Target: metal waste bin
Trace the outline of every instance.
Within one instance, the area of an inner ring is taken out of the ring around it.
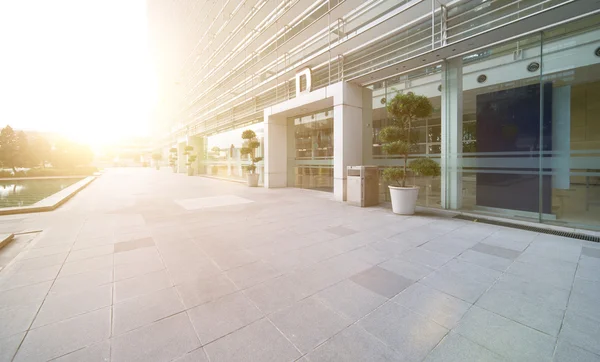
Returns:
[[[347,195],[346,193],[347,203],[352,205],[364,207],[378,205],[379,203],[379,189],[378,166],[348,166],[347,171]]]

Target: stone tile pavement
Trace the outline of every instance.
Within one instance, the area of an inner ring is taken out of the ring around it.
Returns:
[[[0,217],[3,232],[42,230],[20,243],[20,252],[0,273],[0,361],[359,361],[600,361],[600,244],[469,222],[434,215],[396,216],[384,208],[356,208],[332,201],[330,194],[294,189],[251,189],[239,184],[146,169],[112,169],[62,207],[52,213]]]

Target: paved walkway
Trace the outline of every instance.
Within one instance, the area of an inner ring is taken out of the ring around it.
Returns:
[[[0,217],[0,232],[44,230],[21,242],[19,255],[0,272],[0,361],[213,361],[529,361],[600,361],[600,244],[433,216],[400,217],[383,208],[358,208],[331,201],[330,194],[292,189],[266,190],[223,181],[172,174],[168,170],[116,169],[106,173],[64,206],[52,213]]]

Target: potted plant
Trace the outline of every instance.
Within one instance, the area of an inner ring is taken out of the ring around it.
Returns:
[[[256,149],[260,146],[260,142],[257,140],[255,132],[252,130],[245,130],[242,134],[242,138],[244,141],[244,145],[240,151],[241,155],[248,155],[251,161],[250,165],[246,166],[247,174],[247,178],[248,186],[253,187],[259,186],[258,185],[259,174],[256,171],[256,163],[261,161],[263,157],[256,157],[255,154]]]
[[[193,176],[194,172],[194,170],[193,165],[196,160],[197,156],[191,152],[194,150],[193,146],[189,146],[185,146],[184,151],[184,155],[188,156],[187,157],[187,161],[186,164],[187,168],[187,172],[188,176]]]
[[[170,147],[169,161],[169,165],[172,167],[173,171],[173,172],[177,172],[177,158],[178,160],[177,153],[177,148],[173,148],[175,147],[171,148]]]
[[[388,112],[393,119],[392,125],[382,129],[379,134],[384,152],[390,155],[402,155],[404,162],[403,167],[392,167],[384,170],[383,177],[387,182],[396,184],[389,186],[393,212],[397,214],[414,214],[419,188],[415,186],[406,186],[406,179],[407,173],[410,169],[415,175],[424,176],[435,176],[440,174],[440,167],[436,162],[428,158],[418,158],[408,164],[408,155],[414,147],[417,141],[417,136],[414,132],[413,122],[422,118],[428,117],[433,113],[433,108],[428,98],[410,92],[406,94],[398,93],[386,106]]]
[[[160,153],[155,153],[153,154],[152,155],[152,159],[154,160],[155,164],[156,171],[160,169],[160,162],[162,159],[162,154]]]

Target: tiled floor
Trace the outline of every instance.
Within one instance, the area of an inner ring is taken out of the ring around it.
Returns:
[[[600,361],[600,244],[430,215],[398,216],[383,208],[356,208],[332,201],[330,194],[296,189],[263,190],[234,183],[147,169],[115,169],[109,171],[61,208],[51,213],[0,217],[3,231],[43,230],[20,244],[18,254],[0,273],[0,361],[261,361]]]

